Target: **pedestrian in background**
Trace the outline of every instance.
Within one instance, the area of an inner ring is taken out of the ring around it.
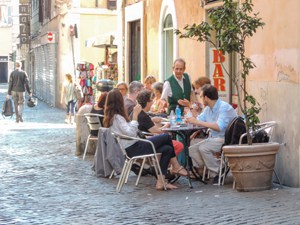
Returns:
[[[66,105],[67,109],[66,110],[66,114],[65,123],[69,123],[73,124],[74,123],[75,109],[76,99],[75,88],[75,84],[73,81],[72,75],[68,74],[66,74],[65,77],[65,82],[63,86],[63,91],[64,101]]]
[[[16,116],[16,123],[23,122],[23,121],[24,99],[25,101],[25,89],[26,89],[30,97],[32,97],[32,94],[30,89],[28,77],[26,72],[21,69],[22,65],[22,63],[18,61],[16,63],[15,61],[15,66],[16,70],[13,71],[10,75],[8,91],[6,98],[9,99],[11,95],[14,103],[14,105]]]

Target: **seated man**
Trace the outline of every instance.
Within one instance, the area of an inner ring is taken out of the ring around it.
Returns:
[[[197,125],[206,127],[210,129],[210,137],[194,145],[189,148],[190,153],[190,157],[192,158],[194,165],[197,169],[203,168],[204,164],[206,166],[214,178],[213,183],[217,185],[219,177],[218,176],[220,163],[214,154],[221,151],[221,148],[224,142],[225,131],[227,127],[233,118],[237,117],[237,113],[231,105],[219,99],[217,89],[211,85],[207,84],[202,87],[202,92],[200,96],[203,98],[203,103],[205,107],[203,111],[197,118],[193,117],[187,119],[188,122]]]
[[[138,104],[140,104],[142,108],[142,110],[138,116],[138,124],[139,124],[138,128],[139,130],[154,134],[159,134],[163,133],[163,132],[159,126],[154,124],[162,122],[160,117],[153,117],[151,118],[147,113],[150,109],[153,103],[152,94],[153,93],[147,90],[143,90],[138,94],[137,99]],[[176,157],[183,149],[183,145],[182,143],[178,141],[172,140]]]
[[[126,111],[128,116],[131,117],[131,114],[135,105],[136,105],[136,98],[139,92],[144,89],[144,87],[142,83],[138,81],[132,81],[129,85],[128,95],[125,99],[124,97],[125,112]]]

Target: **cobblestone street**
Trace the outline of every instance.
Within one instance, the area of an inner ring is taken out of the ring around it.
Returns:
[[[220,187],[209,184],[205,185],[199,182],[193,182],[194,188],[190,190],[186,178],[181,178],[178,182],[179,189],[171,191],[154,191],[155,179],[152,177],[142,177],[138,188],[134,184],[136,176],[132,174],[120,193],[115,192],[117,179],[96,178],[91,168],[93,158],[90,154],[84,162],[81,157],[75,156],[75,126],[68,125],[63,123],[65,113],[62,109],[51,108],[40,100],[38,105],[32,109],[25,106],[24,117],[24,123],[15,123],[15,119],[0,118],[0,224],[159,224],[300,224],[300,189],[274,185],[273,190],[247,193],[238,192],[232,189],[232,184],[228,178],[226,185]],[[7,85],[0,85],[0,106],[4,103],[7,89]]]

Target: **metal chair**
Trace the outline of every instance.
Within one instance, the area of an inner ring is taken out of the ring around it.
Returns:
[[[240,139],[241,135],[243,135],[246,130],[245,124],[242,118],[240,117],[235,117],[229,124],[225,132],[224,145],[223,143],[222,147],[227,145],[238,144],[238,142],[243,140],[243,138]],[[225,179],[230,169],[228,165],[228,164],[221,147],[221,154],[216,156],[220,162],[220,164],[218,176],[218,185],[224,185]],[[209,179],[209,171],[206,166],[204,166],[203,175],[203,181],[207,176]]]
[[[85,113],[84,115],[86,119],[89,130],[89,134],[87,138],[87,139],[83,156],[83,160],[84,160],[87,152],[88,145],[91,139],[92,140],[98,141],[98,135],[96,137],[94,133],[96,133],[98,134],[99,128],[102,127],[101,123],[100,118],[103,118],[104,116],[99,114],[89,113]]]
[[[156,153],[156,152],[155,148],[152,142],[146,139],[136,138],[138,137],[132,137],[115,133],[116,132],[112,132],[112,134],[115,138],[119,145],[125,158],[125,162],[122,171],[117,185],[116,190],[119,194],[125,182],[126,184],[128,180],[128,179],[131,169],[133,163],[137,160],[142,160],[142,165],[135,184],[137,186],[139,182],[142,171],[143,166],[144,167],[146,160],[149,160],[152,165],[154,166],[157,177],[160,176],[163,182],[164,188],[166,191],[166,185],[164,181],[159,163],[158,156],[162,154],[160,153]],[[122,144],[121,140],[136,140],[146,142],[150,144],[153,150],[153,153],[151,154],[135,156],[130,158]]]

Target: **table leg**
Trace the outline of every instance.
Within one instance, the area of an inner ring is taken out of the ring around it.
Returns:
[[[194,170],[193,168],[192,161],[189,155],[190,138],[191,132],[187,132],[186,135],[182,135],[180,136],[184,137],[185,143],[185,151],[186,163],[186,167],[185,165],[187,172],[188,170],[188,177],[189,187],[192,188],[193,188],[192,183],[191,185],[190,171],[196,178],[196,179],[205,184],[207,184],[207,182],[203,181],[201,175],[198,176]]]

